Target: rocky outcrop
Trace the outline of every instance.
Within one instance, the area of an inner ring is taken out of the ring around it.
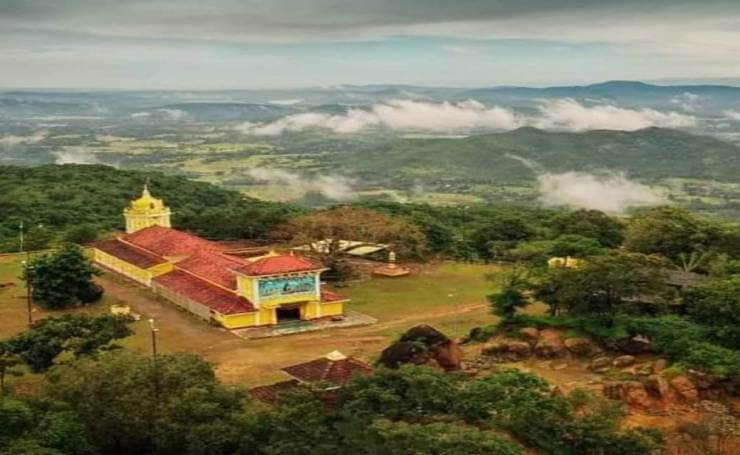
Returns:
[[[526,327],[521,329],[520,329],[519,333],[522,338],[526,341],[532,344],[536,344],[540,336],[540,332],[537,328],[531,327]]]
[[[568,352],[562,340],[561,340],[559,332],[553,329],[548,328],[540,331],[540,335],[535,346],[534,351],[538,357],[551,359],[556,358],[560,358],[566,356]]]
[[[663,377],[659,375],[654,374],[646,377],[642,379],[642,383],[645,389],[649,395],[655,398],[661,399],[667,396],[668,392],[670,391],[670,387],[667,380]]]
[[[481,351],[483,355],[490,357],[497,362],[513,362],[522,360],[531,356],[532,350],[531,345],[523,341],[513,340],[506,340],[485,345]]]
[[[644,385],[638,381],[610,381],[603,384],[603,392],[606,397],[617,400],[623,401],[631,406],[645,408],[650,405],[650,397]]]
[[[696,403],[699,399],[699,392],[694,382],[687,377],[683,376],[678,376],[670,380],[670,385],[678,397],[679,397],[684,401],[688,403]]]

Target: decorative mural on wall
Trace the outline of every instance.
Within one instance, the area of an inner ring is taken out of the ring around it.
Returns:
[[[297,277],[277,278],[262,280],[259,281],[259,295],[261,299],[266,299],[303,294],[315,294],[316,290],[316,284],[314,276],[301,276]]]

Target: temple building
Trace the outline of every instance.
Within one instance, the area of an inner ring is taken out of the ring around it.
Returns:
[[[273,325],[288,320],[309,320],[342,316],[347,299],[325,288],[320,281],[321,273],[326,270],[322,265],[303,257],[272,252],[259,257],[243,258],[228,254],[226,248],[219,244],[171,227],[171,212],[161,199],[154,198],[145,186],[141,197],[131,202],[124,212],[127,233],[94,244],[93,255],[95,263],[150,288],[176,305],[205,320],[219,324],[229,329]]]

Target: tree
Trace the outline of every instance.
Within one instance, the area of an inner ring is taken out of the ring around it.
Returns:
[[[77,245],[67,244],[55,253],[41,256],[31,261],[28,267],[24,269],[23,279],[31,283],[33,299],[47,309],[64,309],[80,304],[92,303],[100,298],[102,294],[102,288],[92,281],[92,277],[102,273],[94,267]]]
[[[312,253],[323,257],[328,267],[337,267],[345,254],[355,249],[370,245],[381,244],[388,244],[390,249],[397,253],[399,257],[418,258],[423,254],[425,241],[424,236],[418,228],[403,218],[391,217],[370,209],[347,206],[340,207],[319,211],[291,220],[280,229],[278,235],[288,239],[295,245],[308,245]],[[348,247],[343,241],[358,241],[358,244]]]
[[[7,454],[52,455],[63,455],[67,454],[84,455],[95,453],[87,438],[86,430],[73,413],[58,403],[35,399],[31,400],[18,397],[0,397],[0,421],[4,423],[0,428],[0,453]]]
[[[75,357],[80,357],[94,355],[103,350],[109,350],[115,347],[112,342],[130,335],[133,333],[127,325],[134,320],[130,317],[114,316],[109,315],[96,317],[85,315],[67,315],[59,317],[50,317],[36,321],[29,329],[15,336],[4,343],[8,352],[17,356],[35,372],[44,372],[53,365],[56,358],[63,352],[68,352]]]
[[[0,342],[0,398],[5,394],[5,382],[7,375],[16,375],[21,373],[16,369],[22,362],[21,358],[12,351],[6,342]]]
[[[687,291],[684,298],[688,314],[694,321],[712,327],[717,337],[728,340],[736,340],[737,347],[740,347],[740,276],[708,280]]]
[[[87,244],[95,241],[98,237],[99,233],[98,229],[95,225],[85,223],[74,226],[67,230],[64,236],[64,240],[67,242],[79,244]]]
[[[487,261],[499,256],[506,250],[513,248],[519,242],[530,238],[532,234],[532,229],[522,217],[506,213],[493,217],[488,220],[486,225],[473,232],[471,239],[473,245],[480,257]]]
[[[150,357],[130,352],[117,351],[105,354],[98,362],[85,359],[56,368],[48,374],[44,395],[67,404],[77,414],[88,430],[91,440],[101,449],[101,453],[116,454],[145,453],[219,454],[238,453],[242,446],[249,443],[241,439],[250,434],[247,428],[239,429],[244,420],[244,395],[239,391],[221,385],[216,378],[212,366],[192,354],[159,355],[154,363]]]
[[[554,240],[550,251],[551,255],[559,257],[570,257],[583,258],[589,256],[594,256],[603,253],[605,250],[596,239],[573,234],[568,234],[560,236]]]
[[[608,248],[614,248],[621,244],[623,237],[623,226],[619,220],[609,216],[598,210],[579,209],[575,211],[564,213],[557,215],[550,221],[550,225],[556,237],[563,235],[576,235],[597,240],[601,246]]]
[[[625,236],[625,246],[632,251],[647,254],[658,253],[675,261],[680,260],[681,255],[689,255],[695,252],[703,252],[712,250],[720,244],[723,238],[723,233],[720,227],[710,222],[699,218],[684,209],[669,207],[660,207],[634,215],[628,225]]]
[[[524,293],[528,284],[528,279],[526,274],[526,270],[520,267],[514,267],[505,274],[501,290],[486,297],[491,304],[491,309],[492,313],[503,318],[510,318],[514,316],[518,309],[528,305],[529,300]]]
[[[626,301],[643,296],[659,297],[667,292],[660,267],[662,263],[645,255],[614,252],[609,254],[587,258],[577,268],[557,267],[548,269],[540,279],[533,283],[532,289],[536,298],[548,304],[553,316],[564,309],[573,314],[606,315],[611,316],[618,312],[627,310]]]
[[[491,431],[484,431],[474,427],[458,425],[450,423],[412,424],[381,419],[374,422],[366,429],[367,436],[363,443],[364,453],[373,454],[403,455],[412,454],[461,455],[517,455],[522,453],[522,449],[515,443]]]

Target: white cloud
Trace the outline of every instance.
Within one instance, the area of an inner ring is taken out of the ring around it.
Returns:
[[[130,114],[131,119],[132,118],[145,118],[150,116],[151,114],[148,112],[137,112]]]
[[[161,112],[170,118],[174,120],[179,120],[187,116],[186,112],[182,110],[176,109],[161,108],[156,111]]]
[[[494,106],[490,108],[474,100],[436,103],[407,100],[392,100],[376,104],[367,109],[351,109],[344,114],[304,113],[291,115],[267,124],[243,123],[235,128],[245,134],[264,135],[278,135],[284,132],[301,131],[310,128],[325,128],[337,133],[355,133],[369,127],[383,127],[395,130],[420,130],[453,131],[480,129],[509,130],[523,125],[523,119],[510,109]]]
[[[738,121],[740,121],[740,111],[732,110],[725,110],[724,113],[725,117],[731,120]]]
[[[28,136],[6,135],[0,137],[0,146],[6,146],[23,145],[34,144],[38,143],[42,141],[47,137],[48,133],[45,131],[38,131]]]
[[[94,153],[85,147],[73,146],[67,146],[62,150],[53,152],[56,158],[55,160],[55,164],[97,164],[101,162]]]
[[[352,200],[356,195],[352,187],[353,181],[347,177],[335,175],[321,175],[314,178],[308,178],[295,173],[280,169],[264,168],[251,168],[248,172],[249,176],[256,180],[276,184],[288,185],[293,190],[303,194],[310,192],[316,192],[321,194],[327,198],[338,201]]]
[[[394,130],[409,131],[461,132],[475,130],[510,130],[528,125],[544,129],[579,131],[600,129],[632,131],[649,127],[660,127],[679,128],[696,126],[696,117],[675,112],[663,112],[651,109],[630,109],[608,104],[586,105],[572,99],[558,99],[544,102],[540,107],[538,115],[526,116],[516,113],[512,109],[496,106],[488,107],[475,100],[436,103],[410,100],[391,100],[376,104],[367,109],[353,108],[342,114],[330,114],[311,112],[290,115],[269,123],[244,122],[234,128],[244,134],[274,136],[289,132],[297,132],[312,128],[322,128],[338,133],[355,133],[371,127],[382,127]]]
[[[657,205],[665,202],[660,196],[656,194],[647,186],[630,180],[622,173],[612,173],[599,175],[588,173],[572,171],[558,174],[546,173],[538,176],[540,199],[545,206],[567,206],[579,208],[594,209],[614,213],[621,213],[631,207]]]
[[[598,105],[588,106],[571,99],[559,99],[546,102],[540,108],[541,116],[533,120],[533,126],[548,129],[562,129],[574,131],[582,131],[599,129],[633,131],[650,127],[663,127],[674,128],[691,127],[696,125],[696,117],[673,112],[663,112],[652,109],[629,109],[611,105]]]
[[[670,102],[679,106],[685,111],[692,112],[701,107],[701,102],[702,96],[688,92],[684,93],[673,97]]]
[[[305,100],[301,99],[280,99],[278,100],[272,100],[268,101],[269,104],[285,106],[289,106],[299,104]]]

